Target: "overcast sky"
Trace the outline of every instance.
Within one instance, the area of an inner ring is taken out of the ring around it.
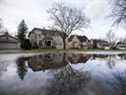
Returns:
[[[0,0],[1,1],[0,6],[0,18],[2,18],[4,23],[4,26],[7,27],[8,31],[13,34],[16,33],[18,24],[19,24],[22,19],[25,19],[26,23],[28,26],[29,30],[30,30],[35,27],[40,27],[40,28],[44,27],[48,27],[51,23],[48,15],[46,11],[53,3],[54,2],[60,2],[61,0],[58,1],[59,0]],[[87,36],[90,38],[105,38],[105,34],[109,31],[112,21],[108,18],[106,17],[109,15],[110,11],[111,2],[108,0],[62,0],[63,2],[67,2],[65,3],[72,5],[70,6],[78,7],[82,9],[85,9],[85,11],[87,15],[91,20],[91,24],[89,28],[84,31],[77,31],[73,33],[82,34]],[[114,31],[118,37],[122,37],[126,36],[126,34],[123,28],[118,28],[120,29],[114,29]]]

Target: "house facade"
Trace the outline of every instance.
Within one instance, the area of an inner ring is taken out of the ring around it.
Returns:
[[[29,38],[32,48],[38,47],[39,48],[53,48],[62,49],[64,46],[63,37],[62,39],[63,32],[52,30],[42,29],[38,28],[34,28],[29,34],[29,36],[28,34]]]
[[[107,41],[99,39],[92,39],[90,40],[92,48],[105,49],[109,49],[110,47],[110,45]]]
[[[117,49],[125,50],[126,48],[126,41],[121,41],[117,43],[116,46]]]
[[[90,44],[90,42],[86,36],[72,35],[70,37],[66,38],[66,49],[72,49],[70,48],[76,49],[85,48],[85,49],[89,48]]]
[[[10,33],[6,32],[2,35],[0,35],[0,48],[1,50],[6,49],[19,49],[20,48],[18,40],[14,37],[8,34]]]

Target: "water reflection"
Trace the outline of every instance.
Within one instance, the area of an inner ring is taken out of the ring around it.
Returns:
[[[126,95],[126,55],[124,54],[118,54],[114,55],[110,54],[109,55],[99,54],[89,54],[61,53],[43,53],[41,54],[28,55],[17,57],[16,59],[6,60],[6,58],[1,58],[0,63],[0,95]]]
[[[79,95],[79,90],[80,92],[81,90],[81,94],[80,95],[85,95],[85,91],[84,93],[83,88],[85,88],[86,84],[90,79],[89,73],[87,72],[84,73],[73,69],[70,65],[67,65],[67,66],[63,68],[58,72],[53,76],[55,76],[53,80],[51,82],[51,87],[50,85],[47,89],[47,94],[45,95]]]
[[[35,56],[26,57],[22,57],[18,58],[16,62],[17,66],[17,72],[19,76],[20,79],[23,80],[25,75],[26,75],[28,68],[31,68],[33,72],[43,71],[44,72],[49,69],[56,70],[54,74],[54,78],[50,81],[50,86],[46,88],[47,92],[46,95],[72,95],[76,93],[77,93],[78,89],[83,89],[83,88],[88,80],[89,80],[89,74],[86,72],[84,73],[80,71],[76,70],[73,69],[70,64],[85,63],[90,57],[90,55],[78,54],[77,55],[75,54],[57,53],[45,53],[47,54],[33,55]]]
[[[23,80],[25,75],[26,75],[27,71],[28,70],[25,62],[26,62],[27,58],[23,57],[19,58],[18,59],[16,62],[17,66],[17,70],[18,76],[19,76],[21,80]]]
[[[25,69],[29,68],[33,69],[31,70],[35,72],[38,71],[44,71],[50,69],[57,69],[65,66],[70,63],[73,64],[81,63],[85,63],[90,57],[90,55],[78,54],[79,55],[73,54],[57,53],[48,53],[46,54],[36,55],[28,57],[22,57],[18,58],[16,62],[18,69],[19,72],[22,67],[22,71],[26,71],[24,72],[28,71]],[[28,66],[28,67],[26,66],[27,64]]]
[[[48,69],[56,69],[64,66],[68,64],[67,63],[65,59],[65,54],[64,53],[62,54],[57,54],[53,53],[55,54],[51,53],[53,54],[47,53],[49,54],[43,54],[36,56],[29,57],[27,61],[28,61],[28,64],[29,68],[30,68],[34,71],[39,71],[43,70],[44,71]]]

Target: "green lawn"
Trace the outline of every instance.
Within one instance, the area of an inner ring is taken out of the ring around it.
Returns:
[[[23,50],[26,52],[43,52],[54,51],[58,51],[56,52],[61,51],[65,51],[63,52],[67,51],[65,52],[70,51],[86,51],[84,52],[93,51],[116,51],[114,52],[119,51],[126,51],[126,50],[111,50],[97,49],[64,49],[66,50],[62,49],[34,49],[30,50]]]
[[[98,52],[105,51],[110,52],[108,51],[113,52],[126,52],[126,50],[110,50],[96,49],[65,49],[67,50],[61,49],[33,49],[31,50],[0,50],[0,54],[4,53],[2,54],[7,53],[33,53],[46,52]]]

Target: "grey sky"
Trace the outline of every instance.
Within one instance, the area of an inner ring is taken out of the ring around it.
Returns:
[[[46,12],[47,9],[51,6],[53,2],[58,2],[62,0],[57,1],[59,0],[0,0],[2,1],[0,5],[0,16],[3,20],[4,22],[4,26],[10,31],[8,32],[15,33],[18,25],[22,19],[26,19],[25,20],[30,30],[35,27],[48,27],[51,23],[48,15]],[[84,32],[77,31],[73,33],[77,33],[80,34],[84,34],[87,36],[91,38],[104,38],[106,33],[107,33],[110,28],[111,22],[111,20],[106,17],[109,13],[111,11],[107,10],[110,8],[110,2],[109,2],[106,0],[63,0],[61,1],[66,2],[72,6],[75,6],[84,9],[85,7],[85,11],[87,15],[91,20],[91,24],[90,28],[86,29],[85,32]],[[125,32],[122,28],[118,30],[117,29],[113,30],[115,31],[117,36],[120,37],[124,37],[126,34]],[[121,35],[120,33],[121,30]]]

